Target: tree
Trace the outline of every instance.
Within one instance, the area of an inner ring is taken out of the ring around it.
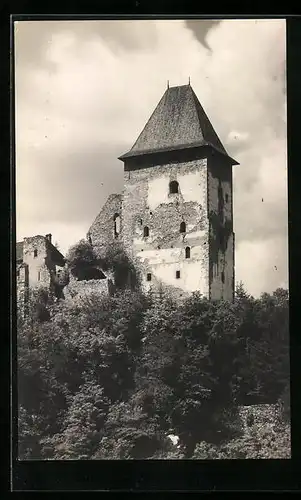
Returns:
[[[76,277],[83,280],[87,269],[90,269],[97,264],[98,260],[94,250],[91,244],[83,239],[76,244],[71,247],[68,252],[66,259],[69,268],[72,274]]]
[[[115,242],[103,250],[99,256],[101,264],[104,270],[109,270],[113,271],[114,275],[114,279],[116,287],[120,289],[129,288],[133,289],[138,289],[140,285],[140,277],[138,272],[133,262],[129,257],[125,251],[123,245],[119,242]]]
[[[62,424],[62,431],[53,435],[53,436],[42,439],[42,451],[41,453],[44,458],[51,458],[64,460],[69,459],[90,459],[99,445],[101,438],[104,424],[109,407],[110,402],[108,398],[104,396],[104,392],[103,388],[92,382],[85,382],[74,395],[69,398],[69,406]]]
[[[283,456],[288,454],[289,382],[287,361],[288,347],[288,294],[281,289],[255,300],[240,287],[234,302],[210,301],[196,293],[179,303],[163,294],[158,298],[126,287],[109,297],[95,291],[81,301],[53,301],[50,294],[42,290],[33,293],[28,304],[29,317],[18,317],[19,454],[20,458],[75,459],[104,458],[147,459],[170,458],[256,458],[280,454],[279,445],[286,447]],[[262,397],[278,399],[284,419],[282,438],[276,427],[264,434],[258,431],[254,440],[243,434],[237,408],[240,398],[250,392],[254,391],[257,403]],[[175,448],[166,436],[171,432],[180,437],[180,448]]]

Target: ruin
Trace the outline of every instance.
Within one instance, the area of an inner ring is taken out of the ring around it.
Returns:
[[[196,290],[209,299],[232,300],[234,295],[235,265],[234,261],[235,237],[233,230],[233,199],[232,166],[238,164],[225,150],[190,84],[167,89],[132,148],[119,158],[124,164],[124,188],[122,194],[111,194],[88,231],[87,238],[99,252],[114,241],[119,241],[140,272],[142,285],[145,290],[164,288],[177,295],[184,296]]]

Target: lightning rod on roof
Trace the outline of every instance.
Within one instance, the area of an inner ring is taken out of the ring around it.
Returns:
[[[190,75],[189,78],[189,83],[188,83],[190,86]]]
[[[167,80],[167,89],[169,89],[169,80]]]

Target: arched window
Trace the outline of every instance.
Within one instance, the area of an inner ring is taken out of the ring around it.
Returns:
[[[182,223],[181,221],[180,228],[180,233],[185,233],[186,231],[186,225],[184,221]]]
[[[118,238],[120,231],[120,217],[118,213],[115,213],[114,218],[114,237],[117,238]]]
[[[146,225],[144,228],[144,237],[148,237],[149,235],[149,229]]]
[[[179,192],[178,190],[179,186],[178,182],[177,181],[173,181],[171,182],[170,182],[169,186],[169,190],[170,194],[175,194]]]
[[[186,247],[185,250],[185,258],[190,258],[190,247]]]

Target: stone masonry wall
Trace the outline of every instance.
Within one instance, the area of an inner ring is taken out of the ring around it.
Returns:
[[[122,213],[122,194],[113,194],[109,196],[109,197],[88,231],[87,238],[91,237],[91,242],[94,248],[101,251],[102,248],[106,247],[111,244],[115,240],[120,240],[122,236],[122,217],[119,218],[121,223],[119,236],[120,237],[116,238],[114,232],[114,215],[119,213],[120,217]]]
[[[49,287],[51,283],[51,279],[50,270],[55,267],[50,261],[48,253],[48,249],[45,237],[41,236],[36,236],[34,237],[24,238],[23,249],[23,257],[24,263],[28,264],[29,272],[29,287],[32,288],[38,286],[44,286]],[[35,251],[37,252],[35,257]]]
[[[172,163],[125,171],[124,176],[123,217],[123,240],[126,251],[133,259],[141,271],[142,283],[145,289],[156,288],[162,284],[168,287],[172,286],[185,293],[197,290],[208,297],[209,285],[209,264],[207,198],[207,166],[206,159],[199,159],[180,163]],[[169,185],[170,181],[177,181],[179,185],[179,194],[169,194]],[[180,222],[186,222],[186,233],[180,233]],[[190,247],[190,258],[185,258],[185,247]],[[147,225],[149,229],[149,236],[144,236],[144,229]],[[151,281],[147,281],[147,273],[151,273]],[[176,277],[176,272],[180,272],[180,278]]]
[[[28,299],[29,287],[28,289],[29,280],[28,265],[23,263],[18,265],[16,271],[17,275],[16,278],[17,284],[16,282],[17,294],[17,307],[19,312],[20,312],[22,316],[25,312],[26,303]]]
[[[208,208],[210,224],[210,299],[217,299],[232,300],[234,292],[234,250],[233,217],[232,182],[232,167],[222,159],[220,155],[212,155],[208,161]]]
[[[96,293],[94,292],[109,295],[107,294],[112,294],[114,290],[114,286],[111,280],[109,279],[82,280],[80,281],[72,279],[68,285],[64,289],[64,295],[66,300],[71,299],[77,301],[82,301],[83,298],[88,298],[91,294]]]

